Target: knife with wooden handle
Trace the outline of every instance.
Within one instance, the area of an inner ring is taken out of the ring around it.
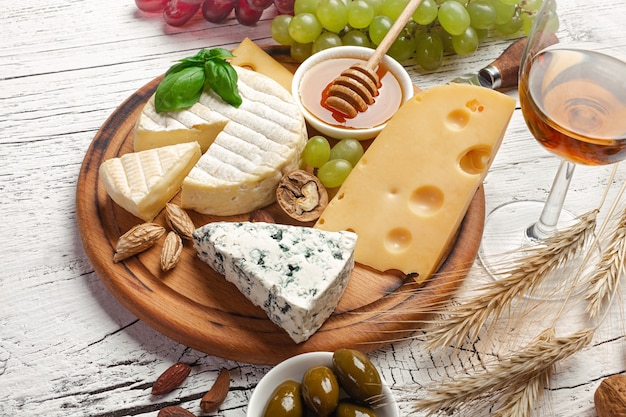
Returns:
[[[500,89],[513,88],[518,85],[519,68],[527,41],[526,37],[519,39],[507,47],[498,58],[477,72],[463,75],[450,81],[454,83],[463,83],[481,86],[492,89]],[[540,45],[540,50],[558,42],[557,36],[544,36],[544,43]]]

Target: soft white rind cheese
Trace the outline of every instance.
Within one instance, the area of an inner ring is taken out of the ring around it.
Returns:
[[[134,215],[146,221],[151,221],[164,207],[167,202],[179,191],[184,178],[199,159],[201,154],[197,141],[125,154],[117,158],[112,158],[102,163],[99,169],[100,178],[107,193],[113,201]]]
[[[224,216],[246,213],[271,204],[275,199],[275,188],[284,174],[300,167],[302,151],[308,138],[304,118],[289,92],[272,79],[252,71],[236,67],[239,78],[238,86],[243,102],[238,109],[226,103],[213,93],[209,92],[201,95],[199,103],[231,120],[219,134],[185,180],[182,187],[181,206],[206,214]]]
[[[354,262],[353,254],[357,239],[356,233],[348,232],[328,232],[305,227],[255,222],[214,222],[196,229],[194,233],[194,245],[200,258],[237,287],[252,303],[262,308],[272,322],[284,329],[296,343],[304,342],[316,332],[333,312],[345,290]]]

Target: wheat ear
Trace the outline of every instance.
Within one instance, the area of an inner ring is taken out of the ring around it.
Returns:
[[[559,338],[554,336],[554,328],[548,328],[522,350],[518,352],[512,352],[498,360],[496,364],[485,371],[443,383],[432,388],[427,389],[422,398],[418,398],[413,404],[416,411],[425,411],[431,415],[461,410],[467,407],[487,407],[486,400],[501,395],[509,395],[519,391],[520,387],[527,386],[529,381],[538,381],[546,376],[541,374],[553,368],[555,364],[579,351],[590,344],[595,330],[588,327],[569,336]],[[527,393],[522,395],[539,395],[536,389],[531,393]]]
[[[446,319],[437,321],[437,325],[427,330],[425,334],[429,349],[434,349],[446,346],[462,346],[467,340],[471,343],[477,340],[480,331],[490,317],[496,319],[501,316],[503,312],[510,310],[513,302],[518,296],[533,293],[548,273],[575,255],[584,245],[595,228],[597,216],[597,210],[593,210],[580,216],[580,221],[545,240],[545,244],[529,249],[528,254],[520,258],[495,281],[485,283],[480,292],[465,302],[455,303],[450,303],[439,312]]]

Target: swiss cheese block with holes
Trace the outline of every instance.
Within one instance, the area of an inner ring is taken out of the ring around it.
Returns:
[[[367,150],[322,214],[315,227],[319,229],[331,231],[348,230],[356,233],[359,238],[355,252],[355,261],[381,271],[398,270],[406,274],[415,274],[415,279],[420,282],[426,279],[436,270],[451,243],[476,191],[483,181],[501,143],[516,104],[516,100],[499,92],[476,86],[461,84],[451,84],[434,87],[419,93],[400,108]]]

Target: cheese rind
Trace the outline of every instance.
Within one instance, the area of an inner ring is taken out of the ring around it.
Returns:
[[[219,133],[212,144],[186,178],[182,187],[181,206],[206,214],[222,216],[243,214],[268,205],[275,201],[275,188],[284,174],[300,167],[301,163],[301,154],[308,138],[304,118],[291,95],[273,80],[249,70],[236,67],[239,77],[239,91],[244,102],[237,108],[231,106],[212,93],[203,93],[200,98],[200,104],[230,119],[223,131]]]
[[[186,142],[199,142],[203,154],[213,142],[215,138],[224,128],[228,122],[227,118],[201,104],[197,103],[188,109],[177,111],[157,113],[155,108],[154,95],[152,95],[142,110],[141,114],[136,123],[134,131],[134,151],[139,151]]]
[[[151,221],[164,207],[167,202],[178,192],[185,177],[201,156],[200,145],[196,142],[189,142],[149,150],[125,154],[120,157],[110,159],[102,163],[99,168],[100,178],[107,193],[113,201],[132,214],[146,221]]]
[[[357,239],[356,234],[349,232],[327,232],[306,227],[256,222],[214,222],[196,229],[193,234],[195,247],[200,258],[237,287],[252,303],[262,308],[270,320],[287,332],[295,343],[304,342],[316,332],[333,312],[345,290],[354,264],[353,254]]]
[[[402,106],[367,150],[322,214],[315,227],[322,230],[352,230],[360,237],[355,253],[355,261],[380,271],[399,270],[407,274],[414,273],[418,282],[426,279],[436,270],[449,247],[477,189],[481,185],[501,142],[515,107],[515,99],[498,92],[471,85],[451,84],[431,88],[418,94]]]

